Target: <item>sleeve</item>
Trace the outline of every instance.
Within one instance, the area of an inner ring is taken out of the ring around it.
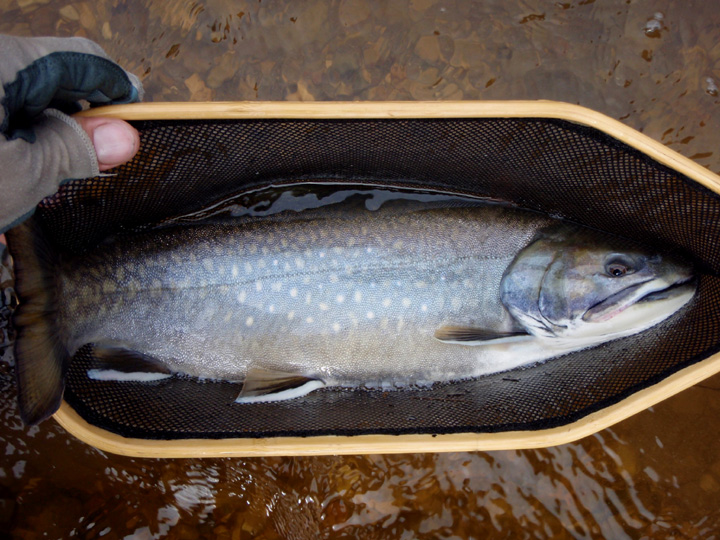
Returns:
[[[142,99],[142,87],[138,78],[113,63],[96,43],[82,38],[22,38],[0,35],[0,143],[0,233],[29,216],[38,202],[56,191],[63,180],[98,175],[98,165],[92,142],[79,124],[67,115],[80,109],[80,99],[95,105],[133,102]]]

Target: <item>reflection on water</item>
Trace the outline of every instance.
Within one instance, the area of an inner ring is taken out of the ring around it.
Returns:
[[[0,528],[17,538],[37,538],[41,530],[53,538],[476,538],[493,537],[628,538],[645,537],[712,538],[720,526],[720,441],[720,378],[714,378],[616,426],[579,442],[547,450],[348,457],[183,460],[142,460],[106,455],[75,440],[51,420],[29,430],[18,420],[10,356],[0,348],[0,456]],[[528,0],[469,2],[461,0],[246,2],[232,0],[106,1],[3,0],[0,31],[24,35],[82,35],[96,40],[125,67],[143,77],[148,100],[283,100],[552,99],[579,103],[619,119],[720,173],[720,158],[715,150],[719,129],[720,15],[713,2],[657,0],[574,0],[551,2]]]

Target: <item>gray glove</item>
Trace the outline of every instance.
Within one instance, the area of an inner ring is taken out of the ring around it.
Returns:
[[[0,35],[0,135],[0,233],[28,217],[40,200],[55,193],[63,180],[96,176],[99,172],[98,159],[89,136],[69,114],[80,110],[79,100],[86,100],[93,105],[127,103],[142,100],[142,87],[138,78],[125,71],[109,59],[100,46],[84,38],[24,38]]]

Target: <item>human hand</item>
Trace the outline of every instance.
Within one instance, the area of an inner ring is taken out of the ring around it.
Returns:
[[[139,149],[139,138],[136,130],[123,120],[106,118],[72,118],[67,115],[80,110],[79,100],[85,100],[94,105],[135,102],[142,99],[142,87],[138,78],[124,70],[110,60],[100,46],[84,38],[24,38],[0,35],[0,132],[4,135],[0,139],[0,233],[28,217],[40,200],[56,192],[63,180],[90,177],[130,160]]]

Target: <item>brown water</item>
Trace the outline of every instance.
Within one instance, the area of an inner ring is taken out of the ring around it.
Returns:
[[[713,378],[626,421],[576,443],[545,450],[351,457],[179,460],[140,460],[107,455],[78,442],[51,420],[28,430],[17,417],[12,371],[5,356],[0,362],[0,530],[16,538],[488,538],[716,538],[720,533],[720,377]],[[172,0],[165,2],[109,0],[77,2],[46,0],[0,0],[0,32],[22,35],[82,35],[98,41],[114,59],[143,78],[148,101],[225,100],[551,99],[579,103],[618,119],[719,173],[720,155],[716,150],[720,125],[720,13],[715,2],[654,0],[485,1],[286,1]]]

